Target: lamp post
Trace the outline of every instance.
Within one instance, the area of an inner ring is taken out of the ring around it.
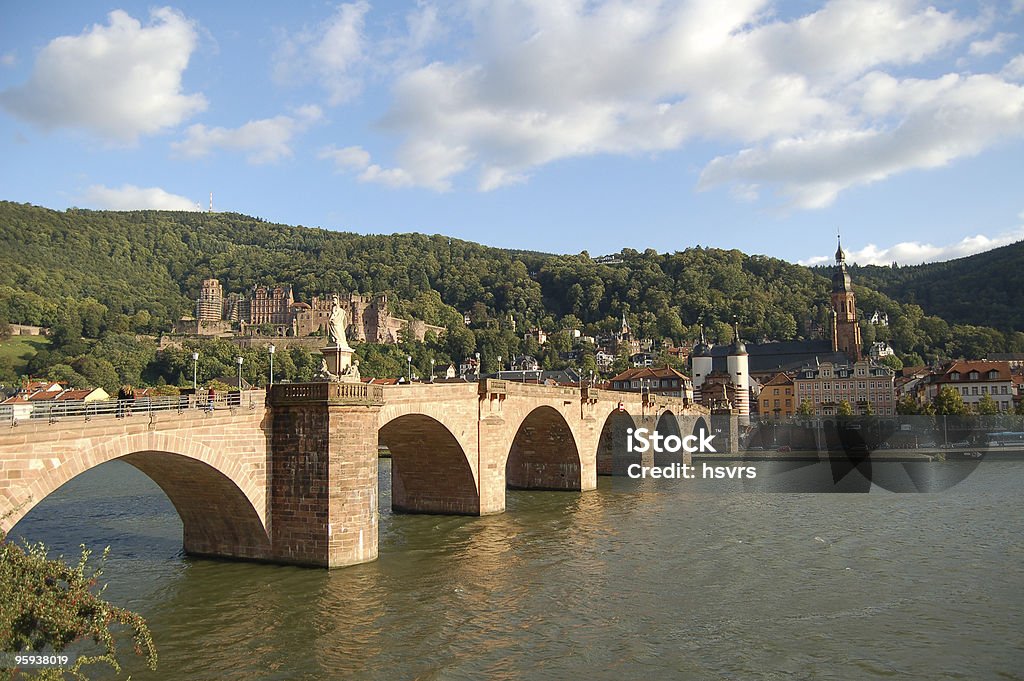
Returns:
[[[239,393],[242,389],[242,367],[244,359],[241,355],[236,357],[238,384],[237,382]]]
[[[430,383],[434,382],[435,371],[434,367],[435,363],[435,361],[432,357],[430,360]]]
[[[479,381],[481,374],[481,370],[482,368],[480,363],[481,359],[481,353],[476,351],[475,355],[477,372],[477,378]]]
[[[269,384],[272,388],[273,385],[274,377],[273,365],[274,355],[276,351],[276,348],[274,344],[270,344],[268,347],[269,361]]]
[[[500,378],[500,374],[503,368],[502,361],[502,357],[500,354],[497,358],[498,366],[498,378]]]
[[[193,369],[193,388],[194,394],[197,390],[197,367],[198,363],[199,355],[198,351],[192,351]]]
[[[408,371],[408,381],[411,385],[412,380],[412,376],[411,363],[412,358],[411,355],[407,355]]]

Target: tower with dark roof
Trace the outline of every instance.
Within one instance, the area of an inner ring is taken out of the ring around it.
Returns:
[[[731,382],[735,389],[735,399],[734,406],[740,416],[749,416],[749,369],[748,354],[739,332],[738,322],[734,322],[734,340],[727,357],[727,365]]]
[[[832,345],[833,351],[843,352],[853,361],[858,361],[861,357],[862,345],[861,330],[857,319],[856,302],[849,272],[846,265],[846,257],[840,241],[835,255],[836,262],[832,277]]]

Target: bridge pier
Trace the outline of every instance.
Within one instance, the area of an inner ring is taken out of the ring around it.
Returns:
[[[268,400],[271,413],[271,437],[268,528],[271,539],[270,561],[331,568],[376,560],[378,554],[378,417],[383,398],[379,386],[341,383],[275,385]]]

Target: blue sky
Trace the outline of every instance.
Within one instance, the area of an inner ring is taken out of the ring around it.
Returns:
[[[1024,0],[981,2],[690,0],[681,2],[492,1],[303,3],[181,2],[171,5],[81,2],[0,4],[0,198],[58,208],[205,208],[213,191],[215,207],[281,222],[369,233],[440,233],[502,247],[598,255],[628,247],[673,251],[700,244],[812,263],[830,257],[838,229],[853,260],[911,263],[946,259],[1024,239]]]

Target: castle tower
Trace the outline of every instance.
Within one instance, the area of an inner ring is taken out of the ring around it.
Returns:
[[[831,298],[833,311],[832,320],[832,350],[844,352],[853,362],[861,359],[862,340],[860,327],[857,318],[856,303],[850,276],[846,266],[845,255],[840,243],[835,254],[836,262],[832,278],[833,284]]]
[[[734,341],[730,349],[727,359],[728,370],[732,384],[735,388],[735,397],[734,406],[739,416],[749,416],[749,396],[750,392],[748,364],[748,355],[745,345],[740,338],[738,322],[734,326]]]
[[[223,316],[223,287],[217,279],[213,278],[209,278],[202,281],[199,297],[196,302],[196,318],[201,321],[220,321]]]
[[[712,373],[712,366],[713,362],[711,352],[711,347],[706,341],[704,333],[703,326],[701,326],[700,337],[700,341],[693,350],[690,357],[691,361],[693,385],[694,391],[694,401],[699,404],[701,403],[701,388],[708,374]]]

